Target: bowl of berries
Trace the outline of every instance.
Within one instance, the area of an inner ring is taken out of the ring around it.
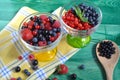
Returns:
[[[62,7],[61,11],[60,12],[60,19],[63,25],[63,27],[66,31],[68,33],[67,38],[67,40],[68,44],[69,44],[74,47],[77,48],[85,47],[90,41],[91,39],[90,35],[95,31],[96,31],[96,30],[100,24],[102,19],[102,13],[99,7],[95,6],[93,3],[82,0],[78,0],[74,1],[69,3],[71,4],[68,4]]]
[[[49,60],[54,57],[57,51],[56,47],[60,41],[62,37],[61,24],[59,18],[55,15],[48,13],[34,13],[30,15],[25,18],[21,23],[19,28],[20,40],[25,46],[26,47],[30,50],[35,54],[35,52],[40,61],[41,59],[44,60]],[[39,52],[39,56],[38,54]],[[40,57],[42,58],[39,58]]]

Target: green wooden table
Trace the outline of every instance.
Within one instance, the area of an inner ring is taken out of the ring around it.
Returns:
[[[60,80],[69,80],[69,78],[68,78],[71,73],[76,73],[78,77],[77,80],[106,80],[105,75],[105,74],[104,70],[99,62],[96,57],[95,52],[95,46],[98,41],[105,39],[109,39],[115,41],[119,46],[120,48],[120,16],[119,18],[120,12],[120,7],[119,9],[120,1],[118,0],[95,0],[90,0],[94,3],[101,8],[103,14],[103,18],[102,23],[97,31],[93,34],[92,35],[92,40],[90,44],[86,47],[82,49],[77,53],[70,59],[65,63],[69,68],[69,73],[65,75],[58,75],[54,74],[49,77],[51,78],[56,77]],[[28,6],[28,7],[32,8],[41,12],[51,12],[58,8],[60,6],[62,6],[72,0],[0,0],[0,30],[2,30],[5,26],[14,16],[20,8],[24,6]],[[120,71],[120,59],[114,71],[113,80],[120,80],[120,75],[119,77]],[[78,69],[79,64],[80,65],[83,64],[85,65],[85,69],[83,70]]]

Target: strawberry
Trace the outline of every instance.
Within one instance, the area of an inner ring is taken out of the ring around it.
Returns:
[[[23,40],[27,41],[32,39],[33,38],[33,34],[32,34],[31,30],[30,30],[26,28],[24,29],[21,30],[21,35],[23,39]]]
[[[61,25],[59,21],[57,19],[53,24],[52,26],[56,28],[60,28]]]
[[[43,14],[44,15],[40,15],[40,19],[45,20],[49,18],[47,16]]]
[[[57,70],[59,74],[67,74],[68,72],[68,68],[65,64],[61,64],[58,66],[58,70]]]
[[[58,80],[56,77],[51,80]]]

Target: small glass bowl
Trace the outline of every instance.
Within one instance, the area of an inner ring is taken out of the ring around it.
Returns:
[[[101,8],[99,8],[92,3],[84,0],[75,0],[74,2],[74,0],[68,4],[63,6],[60,12],[60,20],[63,25],[63,27],[68,34],[67,33],[66,39],[67,43],[71,46],[75,48],[82,48],[89,44],[91,40],[91,39],[90,35],[94,32],[95,32],[99,25],[100,25],[102,18],[102,13],[100,9]],[[62,18],[65,14],[65,12],[66,12],[72,8],[73,6],[78,5],[80,4],[86,4],[86,5],[91,7],[94,8],[99,16],[98,17],[98,24],[91,28],[87,30],[81,30],[75,29],[71,27],[64,22]]]
[[[34,13],[26,17],[21,23],[19,27],[19,32],[18,30],[19,34],[19,37],[22,43],[30,50],[34,52],[38,52],[36,53],[40,52],[44,52],[49,51],[55,48],[56,48],[56,47],[60,41],[62,37],[62,30],[61,28],[60,35],[55,41],[48,45],[44,46],[34,46],[29,44],[25,41],[22,39],[21,32],[23,23],[26,22],[30,21],[30,18],[36,16],[45,15],[50,16],[54,19],[60,21],[58,17],[56,15],[48,13],[40,13],[36,12],[38,13]],[[60,29],[62,25],[63,24],[61,24]]]
[[[101,8],[99,8],[96,6],[94,6],[96,5],[91,2],[83,0],[76,0],[74,1],[73,1],[68,4],[63,6],[60,12],[60,19],[63,24],[63,28],[67,31],[67,33],[73,36],[87,37],[88,36],[92,33],[96,31],[96,30],[100,24],[102,19],[102,13],[100,9]],[[73,6],[81,4],[81,3],[85,4],[94,8],[95,8],[95,9],[99,16],[98,19],[98,24],[95,26],[87,30],[79,30],[72,28],[65,23],[62,18],[63,14],[64,15],[66,11],[70,10]]]

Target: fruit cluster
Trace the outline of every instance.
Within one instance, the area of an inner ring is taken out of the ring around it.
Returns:
[[[82,3],[78,5],[73,7],[69,10],[66,12],[65,11],[65,15],[62,16],[63,21],[69,26],[75,29],[80,30],[86,30],[90,29],[98,24],[98,18],[99,16],[96,10],[94,10],[96,9],[92,7]]]
[[[51,44],[53,42],[60,36],[61,32],[61,25],[59,21],[54,19],[50,16],[48,16],[43,14],[39,16],[36,16],[30,17],[30,19],[22,24],[21,31],[21,33],[20,31],[23,40],[24,40],[31,45],[36,46],[45,46]]]
[[[98,50],[99,54],[99,56],[106,57],[108,59],[110,59],[113,53],[114,55],[115,51],[115,47],[114,47],[112,42],[110,41],[103,41],[101,42],[100,42]]]

